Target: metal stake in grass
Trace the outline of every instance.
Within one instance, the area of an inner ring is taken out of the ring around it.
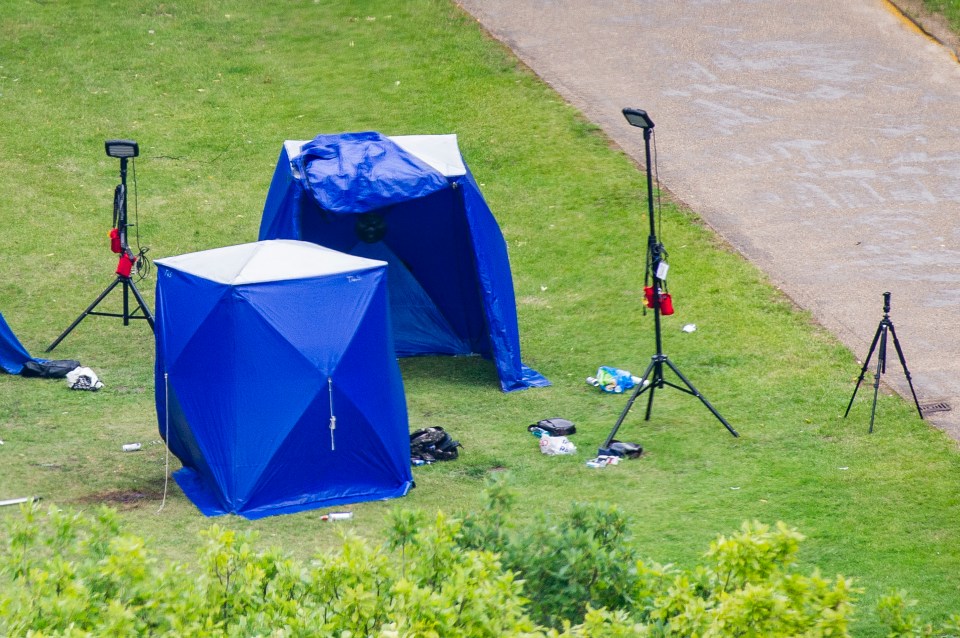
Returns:
[[[3,500],[0,500],[0,507],[10,506],[13,505],[32,502],[40,500],[40,497],[35,497],[22,497]]]
[[[653,291],[651,304],[654,316],[656,351],[621,414],[602,447],[598,451],[598,455],[611,455],[610,447],[618,430],[638,397],[645,392],[649,392],[645,419],[650,420],[655,389],[668,386],[697,397],[734,437],[739,437],[738,433],[680,371],[663,352],[661,330],[661,294],[663,274],[661,268],[663,245],[657,240],[653,200],[653,185],[650,141],[652,136],[654,124],[646,112],[638,109],[624,108],[622,112],[630,125],[643,129],[646,162],[647,194],[649,220],[648,255],[647,259],[653,278]],[[664,364],[683,382],[682,386],[665,380],[663,373]]]
[[[914,390],[911,375],[908,370],[904,356],[892,322],[889,318],[891,293],[886,291],[883,295],[884,302],[883,311],[884,315],[879,324],[845,413],[844,418],[848,415],[860,385],[863,380],[873,354],[879,343],[878,357],[874,382],[874,393],[871,412],[869,433],[873,432],[874,421],[880,380],[881,376],[886,371],[886,358],[887,336],[888,331],[892,336],[894,345],[904,372],[920,418],[923,419],[923,413]]]

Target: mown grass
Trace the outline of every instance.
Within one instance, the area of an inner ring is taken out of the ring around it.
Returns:
[[[554,381],[553,387],[502,395],[491,364],[477,359],[422,358],[402,361],[411,426],[442,425],[466,446],[458,462],[414,469],[418,487],[402,502],[358,504],[350,524],[321,523],[318,511],[251,522],[229,517],[225,524],[260,531],[266,541],[303,555],[336,541],[339,528],[378,539],[389,507],[467,509],[478,506],[486,477],[506,470],[520,490],[519,517],[563,510],[573,501],[614,501],[631,513],[636,540],[654,561],[691,564],[716,534],[735,530],[743,519],[784,520],[809,536],[802,557],[828,574],[843,573],[865,587],[856,627],[858,635],[881,635],[872,604],[887,590],[900,587],[920,598],[919,611],[933,619],[959,608],[960,462],[954,442],[918,419],[911,405],[884,393],[879,402],[876,433],[868,436],[869,391],[845,421],[841,417],[860,367],[851,353],[790,304],[756,269],[728,250],[687,211],[665,202],[662,223],[677,314],[664,319],[664,344],[669,356],[743,436],[736,440],[693,398],[669,389],[657,395],[650,423],[638,404],[620,434],[647,447],[645,458],[602,470],[584,467],[624,407],[624,398],[599,393],[582,381],[605,363],[641,372],[653,351],[652,316],[640,310],[646,227],[643,176],[634,164],[458,10],[442,0],[254,3],[210,1],[106,3],[91,1],[69,3],[4,2],[0,11],[0,310],[33,355],[41,352],[111,280],[115,261],[106,240],[119,164],[103,153],[103,139],[123,136],[138,140],[136,219],[142,242],[158,257],[255,240],[266,191],[283,139],[309,139],[319,133],[373,129],[389,134],[454,133],[504,231],[511,255],[525,361]],[[153,402],[153,338],[145,324],[91,316],[53,354],[93,367],[107,385],[99,394],[70,392],[62,382],[0,376],[0,499],[34,493],[63,506],[88,507],[103,501],[119,507],[134,530],[173,556],[189,558],[198,542],[194,532],[209,525],[172,482],[163,511],[164,459]],[[555,415],[576,421],[578,456],[542,457],[525,425]],[[124,454],[119,446],[132,440],[145,443],[142,453]],[[152,308],[153,279],[139,284]],[[692,335],[679,329],[690,322],[699,327]]]
[[[946,17],[952,29],[956,32],[960,32],[960,1],[956,0],[924,0],[924,4],[927,10],[939,13]]]

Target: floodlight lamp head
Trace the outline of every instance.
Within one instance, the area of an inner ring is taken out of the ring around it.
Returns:
[[[139,153],[138,144],[134,140],[114,139],[105,141],[105,146],[106,154],[111,157],[123,159],[133,157],[137,157]]]
[[[654,124],[648,115],[645,110],[630,108],[624,108],[622,112],[629,124],[633,126],[645,129],[650,129],[654,128]]]

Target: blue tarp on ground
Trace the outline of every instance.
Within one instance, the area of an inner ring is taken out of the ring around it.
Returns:
[[[274,240],[221,248],[157,260],[156,313],[156,402],[160,433],[184,467],[173,476],[190,499],[207,515],[233,513],[254,518],[335,505],[403,496],[411,486],[409,430],[403,385],[390,334],[385,262],[348,255],[302,241]]]
[[[521,361],[514,291],[506,245],[498,225],[461,156],[454,135],[386,137],[376,132],[321,135],[309,142],[286,142],[282,149],[264,207],[259,239],[301,239],[355,255],[371,256],[389,262],[393,338],[398,356],[476,353],[494,361],[503,391],[550,385],[547,379]]]
[[[23,364],[33,359],[19,341],[4,319],[2,313],[0,313],[0,369],[10,374],[20,374],[23,368]]]

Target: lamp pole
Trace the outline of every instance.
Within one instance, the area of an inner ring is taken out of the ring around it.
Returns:
[[[132,140],[117,139],[105,141],[105,149],[108,156],[120,159],[120,173],[121,183],[115,188],[113,218],[115,235],[111,233],[111,250],[120,255],[115,278],[100,294],[44,351],[49,353],[78,326],[85,317],[92,315],[122,318],[125,326],[133,319],[144,319],[154,329],[153,316],[131,277],[131,270],[137,258],[130,250],[127,240],[127,228],[128,224],[126,183],[128,158],[138,157],[139,151],[137,143]],[[122,286],[122,313],[96,311],[97,307],[118,285]],[[129,295],[132,291],[138,307],[130,311]]]
[[[643,126],[643,134],[645,145],[645,158],[647,189],[648,215],[650,228],[648,238],[648,253],[650,254],[653,277],[653,294],[652,305],[654,313],[656,353],[662,356],[661,316],[661,308],[660,299],[661,281],[659,277],[659,269],[661,261],[661,247],[656,236],[655,217],[653,199],[653,187],[651,155],[651,139],[654,125],[648,116],[649,126]],[[659,362],[657,372],[660,373]]]
[[[649,391],[645,420],[650,420],[655,389],[668,386],[697,397],[734,437],[739,437],[738,433],[692,384],[663,352],[661,323],[662,247],[656,235],[655,214],[653,200],[653,183],[651,149],[651,140],[654,124],[648,114],[643,110],[631,108],[623,108],[623,113],[629,124],[643,129],[645,149],[649,226],[648,249],[653,275],[653,286],[651,304],[654,316],[656,351],[614,426],[598,453],[602,455],[612,455],[610,448],[618,431],[637,398],[642,394]],[[663,375],[664,363],[679,378],[683,386],[666,380]]]

